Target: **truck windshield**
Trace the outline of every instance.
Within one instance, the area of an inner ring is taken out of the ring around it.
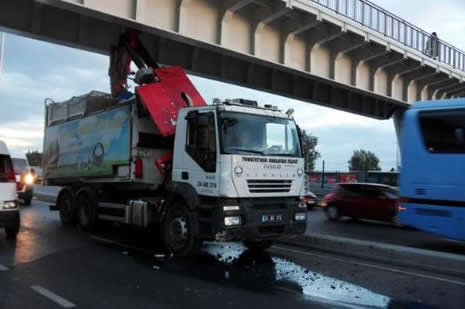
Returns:
[[[301,153],[296,125],[294,121],[290,119],[281,118],[259,115],[231,112],[222,112],[219,116],[222,147],[223,154],[245,154],[273,156],[302,157]]]

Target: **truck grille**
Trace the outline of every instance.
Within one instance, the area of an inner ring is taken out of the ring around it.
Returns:
[[[292,180],[266,180],[260,179],[262,180],[247,180],[248,187],[250,193],[285,193],[290,192],[292,184]]]

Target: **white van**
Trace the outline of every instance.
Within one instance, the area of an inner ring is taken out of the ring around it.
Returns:
[[[0,228],[5,228],[7,237],[11,239],[15,238],[19,230],[20,224],[20,218],[18,204],[18,200],[16,188],[16,182],[15,175],[11,159],[5,143],[0,140]]]

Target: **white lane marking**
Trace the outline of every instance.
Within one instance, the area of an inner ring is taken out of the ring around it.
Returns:
[[[309,256],[313,256],[325,259],[330,259],[345,263],[349,263],[350,262],[359,265],[378,269],[397,273],[420,277],[435,280],[454,284],[458,285],[465,286],[465,282],[461,281],[434,276],[428,275],[407,271],[405,271],[393,268],[368,263],[360,262],[352,259],[350,260],[335,257],[328,255],[323,255],[312,253],[307,252],[279,246],[272,246],[278,249],[292,252]]]
[[[0,271],[8,271],[9,270],[8,267],[4,266],[5,265],[0,264]]]
[[[32,289],[43,296],[47,297],[49,299],[65,308],[71,308],[75,307],[75,305],[67,300],[61,297],[47,289],[41,286],[37,285],[33,286],[31,286]]]

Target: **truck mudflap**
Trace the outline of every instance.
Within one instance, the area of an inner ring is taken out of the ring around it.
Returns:
[[[257,241],[278,239],[286,236],[303,234],[306,230],[307,212],[305,208],[299,207],[299,201],[295,198],[262,198],[260,199],[218,199],[214,217],[211,223],[213,225],[211,238],[221,241]]]
[[[178,111],[182,108],[193,106],[203,106],[207,105],[190,80],[184,70],[180,67],[166,67],[153,70],[159,81],[140,86],[136,88],[137,95],[148,111],[152,119],[160,131],[161,135],[165,137],[174,135],[176,126]]]

